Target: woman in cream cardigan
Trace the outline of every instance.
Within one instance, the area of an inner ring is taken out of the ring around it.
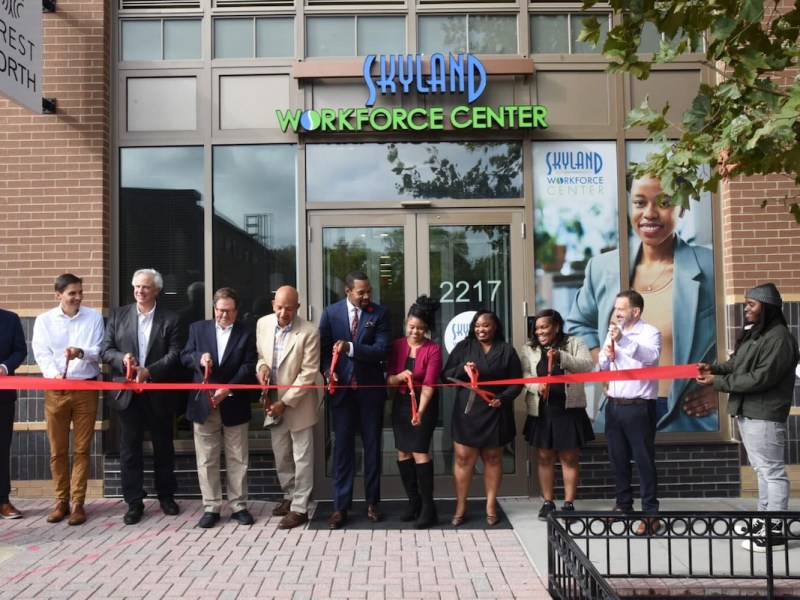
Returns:
[[[555,510],[554,494],[556,458],[561,461],[565,500],[561,510],[573,510],[579,475],[579,450],[594,438],[593,428],[586,411],[586,399],[583,383],[552,384],[528,383],[526,387],[527,417],[523,432],[526,440],[536,448],[539,483],[544,503],[538,514],[539,520],[546,520],[548,513]],[[532,377],[592,371],[593,366],[591,355],[588,348],[581,338],[564,334],[564,320],[558,311],[544,308],[536,314],[531,338],[521,349],[520,357],[524,377]]]

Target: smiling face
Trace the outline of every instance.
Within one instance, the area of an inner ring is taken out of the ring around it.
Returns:
[[[83,297],[82,283],[74,283],[68,285],[63,292],[56,292],[56,298],[63,313],[72,316],[76,315],[79,310]]]
[[[650,246],[660,246],[667,243],[671,245],[677,224],[676,217],[679,208],[670,204],[671,198],[664,195],[659,180],[649,176],[633,180],[630,201],[631,205],[630,216],[631,225],[643,244]]]
[[[367,309],[370,303],[371,293],[371,285],[369,280],[355,280],[352,288],[346,288],[345,290],[347,298],[352,305],[363,310]]]
[[[154,275],[147,273],[141,273],[135,277],[133,282],[134,296],[137,303],[142,309],[147,310],[151,309],[155,303],[156,297],[160,290],[155,286]]]
[[[214,310],[214,316],[217,323],[221,328],[226,329],[234,324],[238,316],[238,311],[236,306],[236,302],[233,298],[227,297],[218,297],[215,303]]]
[[[744,311],[745,321],[750,324],[758,324],[763,308],[763,304],[759,301],[747,298],[744,305]]]
[[[421,344],[425,339],[426,327],[424,321],[417,317],[409,316],[406,321],[406,336],[409,343],[415,345]]]
[[[558,334],[558,329],[551,317],[539,317],[535,323],[535,335],[539,343],[543,347],[547,347],[552,345]]]
[[[475,336],[478,341],[486,344],[491,343],[494,339],[497,327],[495,321],[489,313],[483,314],[476,320],[474,327]]]
[[[637,322],[641,312],[640,308],[631,306],[629,299],[625,297],[619,297],[615,300],[614,309],[614,317],[617,324],[621,329],[625,329]]]

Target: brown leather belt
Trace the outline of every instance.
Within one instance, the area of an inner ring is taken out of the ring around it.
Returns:
[[[653,401],[648,399],[640,398],[636,398],[630,399],[609,397],[609,400],[613,401],[615,406],[641,405],[643,405]]]

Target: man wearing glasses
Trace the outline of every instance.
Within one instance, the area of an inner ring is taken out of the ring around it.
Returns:
[[[214,293],[214,318],[190,324],[188,341],[181,354],[182,364],[193,371],[195,382],[212,383],[220,386],[212,390],[201,390],[190,395],[186,415],[193,425],[199,482],[205,511],[197,525],[202,528],[211,528],[219,521],[222,504],[221,465],[221,451],[224,445],[226,471],[227,499],[232,512],[231,519],[242,525],[251,525],[255,522],[247,507],[248,432],[251,416],[250,403],[253,392],[248,390],[226,388],[226,384],[255,384],[256,348],[255,331],[238,321],[239,297],[234,288],[222,287]]]
[[[107,324],[101,354],[103,362],[111,366],[114,373],[141,383],[149,382],[164,383],[180,381],[182,373],[180,354],[186,339],[185,331],[180,325],[178,313],[155,301],[163,286],[163,275],[152,269],[139,269],[133,276],[132,283],[135,303],[112,310]],[[120,447],[121,481],[124,500],[129,505],[122,521],[129,526],[140,521],[144,511],[144,468],[143,445],[145,430],[149,431],[153,448],[153,463],[156,492],[163,512],[170,516],[179,515],[180,509],[174,498],[177,486],[174,470],[174,450],[173,439],[174,417],[181,393],[164,389],[135,393],[126,390],[112,399],[111,404],[118,410],[120,425]]]

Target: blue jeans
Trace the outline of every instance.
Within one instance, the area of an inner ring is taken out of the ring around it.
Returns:
[[[738,416],[737,421],[743,443],[748,455],[748,459],[757,476],[759,495],[758,511],[788,511],[790,484],[785,465],[784,455],[787,437],[787,424],[777,422]]]

